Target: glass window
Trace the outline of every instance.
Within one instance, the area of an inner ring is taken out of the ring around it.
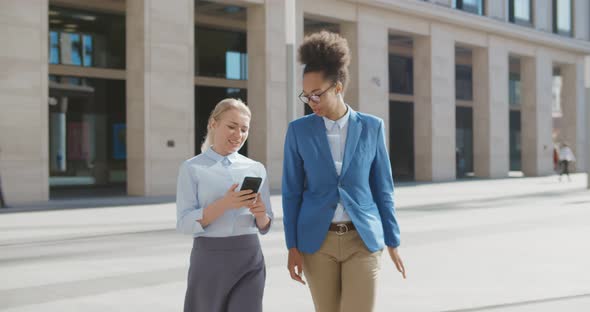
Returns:
[[[469,173],[473,172],[474,165],[473,142],[473,108],[469,107],[464,107],[456,106],[456,150],[455,154],[456,168],[456,174],[458,178],[463,177]]]
[[[92,56],[93,54],[93,37],[90,35],[84,35],[83,38],[83,48],[82,52],[84,61],[84,66],[88,66],[88,67],[92,66],[93,60]]]
[[[468,12],[480,15],[484,15],[484,0],[453,0],[453,7]]]
[[[572,0],[553,0],[553,23],[554,33],[567,36],[572,36],[573,33],[572,28]]]
[[[390,54],[389,57],[389,93],[408,94],[413,94],[413,60],[411,57],[407,57]]]
[[[456,99],[463,100],[473,100],[473,86],[472,67],[465,65],[456,65],[456,85],[455,83],[456,91]]]
[[[59,52],[59,32],[53,31],[52,30],[49,34],[49,41],[50,47],[49,56],[49,64],[59,64],[60,53]]]
[[[213,29],[198,25],[195,28],[195,75],[200,76],[239,80],[247,80],[247,37],[245,32],[219,29]]]
[[[532,0],[510,0],[509,9],[509,18],[510,22],[522,25],[532,26]]]
[[[59,7],[50,6],[49,21],[49,46],[49,64],[60,64],[78,66],[121,69],[125,69],[125,19],[123,15],[99,13]]]
[[[562,115],[562,102],[561,104],[562,94],[563,80],[559,73],[554,73],[552,85],[552,113],[553,117],[561,117]]]
[[[520,111],[516,110],[511,110],[509,113],[509,126],[510,164],[510,171],[521,171],[522,167],[521,160],[522,149],[521,142],[521,115]]]
[[[397,102],[391,101],[389,107],[389,119],[390,157],[393,175],[396,181],[403,180],[413,180],[414,178],[414,115],[414,105],[410,102]]]
[[[510,73],[509,76],[509,105],[512,107],[519,107],[521,104],[521,85],[520,74],[516,73]]]
[[[65,187],[125,185],[126,179],[126,132],[125,81],[101,79],[79,78],[51,75],[49,81],[49,139],[50,175],[49,182],[52,190]]]
[[[81,48],[80,35],[71,33],[62,33],[60,37],[60,46],[61,64],[74,65],[81,66]]]

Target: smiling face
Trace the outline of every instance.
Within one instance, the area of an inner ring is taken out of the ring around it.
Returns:
[[[213,141],[213,149],[219,154],[225,156],[237,152],[243,145],[248,137],[250,122],[250,117],[246,114],[237,109],[229,109],[220,116],[218,120],[213,120],[211,123],[211,128],[214,132]]]
[[[307,104],[317,116],[330,118],[331,119],[337,118],[342,108],[342,104],[337,94],[342,93],[342,83],[337,83],[335,84],[331,81],[325,79],[322,72],[309,72],[304,74],[303,79],[303,91],[302,96],[306,97],[309,99]],[[317,95],[321,95],[318,98]]]

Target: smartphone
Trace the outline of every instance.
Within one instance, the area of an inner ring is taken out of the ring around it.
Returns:
[[[262,178],[260,177],[245,177],[242,183],[242,185],[240,191],[247,190],[252,190],[253,192],[254,193],[258,193],[260,187],[262,182]]]

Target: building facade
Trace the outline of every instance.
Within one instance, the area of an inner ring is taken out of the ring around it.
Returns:
[[[584,0],[212,0],[39,0],[32,1],[0,0],[0,109],[0,177],[5,198],[10,203],[27,203],[83,194],[174,195],[178,165],[199,152],[210,110],[224,97],[242,98],[254,112],[250,136],[241,152],[266,164],[273,189],[280,189],[284,137],[288,122],[310,112],[296,98],[301,89],[301,67],[295,63],[296,48],[306,34],[323,29],[338,32],[348,40],[352,52],[351,81],[344,99],[354,109],[376,115],[385,121],[392,166],[396,180],[443,181],[466,177],[501,178],[518,171],[527,177],[553,174],[553,149],[556,144],[567,141],[578,158],[575,171],[588,170],[588,85],[590,45],[590,2]]]

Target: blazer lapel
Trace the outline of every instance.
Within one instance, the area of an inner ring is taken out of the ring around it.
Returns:
[[[351,109],[351,113],[350,115],[344,154],[343,161],[343,166],[341,176],[345,176],[344,175],[349,167],[351,162],[354,157],[354,155],[362,130],[362,124],[358,115],[355,111]]]

